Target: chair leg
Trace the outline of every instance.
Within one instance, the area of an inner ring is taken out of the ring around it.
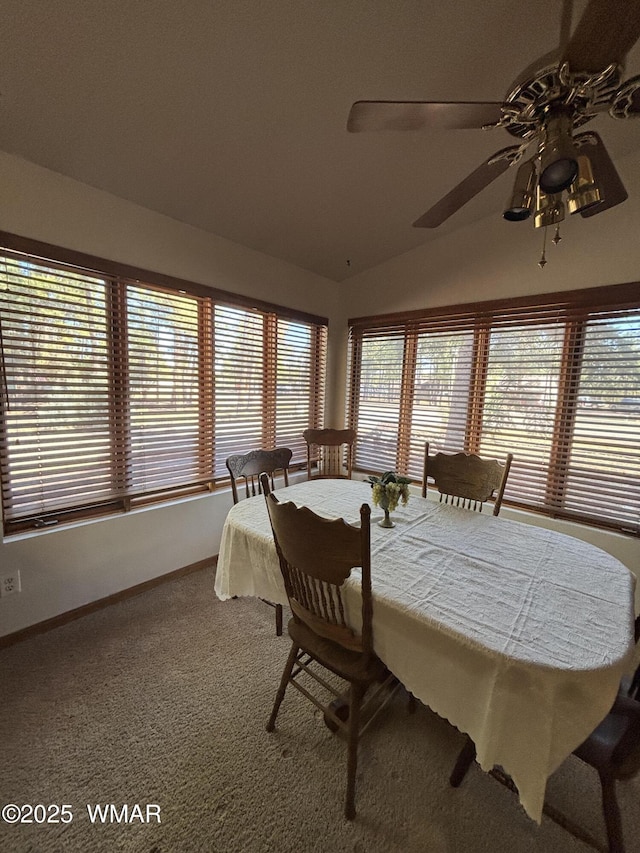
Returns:
[[[459,755],[455,766],[450,777],[450,785],[457,788],[463,780],[476,755],[475,745],[469,736],[467,735],[465,743]]]
[[[280,706],[283,700],[288,682],[295,663],[299,648],[295,643],[292,643],[291,649],[285,666],[275,700],[271,715],[265,729],[269,732],[274,730],[277,716]]]
[[[283,608],[281,604],[275,604],[275,611],[276,633],[277,636],[282,636],[283,630]]]
[[[353,820],[356,814],[355,803],[355,792],[360,722],[360,711],[363,698],[367,688],[357,683],[351,683],[350,696],[348,741],[347,786],[345,804],[345,816],[347,820]]]
[[[624,853],[621,819],[620,812],[616,796],[615,779],[607,775],[600,772],[599,774],[602,788],[602,797],[604,817],[607,831],[609,849],[609,853]]]

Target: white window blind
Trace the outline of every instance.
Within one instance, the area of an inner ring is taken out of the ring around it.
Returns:
[[[263,406],[266,373],[265,344],[264,338],[265,320],[263,314],[238,308],[216,305],[215,310],[214,333],[215,359],[215,377],[214,384],[216,423],[216,444],[215,467],[217,476],[222,477],[228,473],[225,464],[226,457],[235,453],[244,453],[257,447],[267,446],[264,433]]]
[[[376,473],[391,467],[417,480],[421,479],[425,441],[433,451],[454,452],[464,450],[502,459],[511,451],[514,458],[504,500],[535,511],[635,533],[640,533],[640,302],[637,285],[618,285],[516,300],[487,303],[350,321],[350,425],[358,429],[357,468]]]
[[[200,414],[201,408],[199,339],[200,299],[185,295],[164,293],[152,288],[135,285],[126,285],[127,350],[123,378],[127,386],[123,409],[129,420],[129,450],[126,468],[126,493],[141,493],[199,482],[212,478],[207,463],[208,454],[202,446]]]
[[[271,440],[274,445],[289,447],[293,452],[293,461],[306,462],[306,443],[301,435],[309,423],[323,425],[323,391],[325,384],[325,358],[319,357],[326,347],[326,329],[278,316],[275,361],[275,397],[273,401],[274,425],[274,434]],[[309,393],[309,389],[317,389],[318,393]]]
[[[46,511],[112,499],[113,469],[111,429],[113,416],[109,354],[110,309],[104,280],[37,264],[23,258],[4,257],[0,265],[0,297],[3,368],[2,496],[5,518],[36,516]]]
[[[172,287],[97,271],[8,248],[0,251],[0,341],[2,354],[0,449],[3,520],[6,533],[124,509],[134,505],[227,482],[226,456],[252,449],[288,446],[294,451],[293,463],[305,463],[303,429],[322,425],[327,321],[268,306],[233,305],[229,294],[207,295],[208,288],[183,282]]]
[[[403,359],[403,337],[391,330],[373,338],[362,338],[360,351],[358,393],[354,400],[354,407],[357,403],[357,448],[356,453],[357,465],[364,470],[381,472],[395,469],[397,464],[398,438]]]

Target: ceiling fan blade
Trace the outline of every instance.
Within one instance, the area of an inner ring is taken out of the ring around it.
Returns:
[[[560,49],[563,53],[566,49],[570,38],[572,17],[573,13],[573,0],[563,0],[560,21]]]
[[[602,70],[612,63],[622,63],[628,53],[640,36],[640,0],[590,0],[568,44],[563,60],[568,62],[570,71],[595,73]]]
[[[520,146],[513,146],[491,156],[429,210],[413,223],[413,227],[423,228],[436,228],[457,211],[504,172],[508,169],[513,160],[516,153],[520,151]]]
[[[590,160],[596,181],[602,190],[604,197],[602,201],[580,212],[583,217],[590,217],[605,211],[623,202],[628,198],[628,194],[610,157],[599,135],[594,132],[584,133],[584,137],[593,137],[596,141],[596,145],[587,143],[581,148]],[[575,137],[576,141],[580,139],[581,135]]]
[[[478,129],[488,124],[494,124],[500,120],[502,104],[497,102],[432,102],[410,101],[405,102],[383,101],[357,101],[352,105],[348,119],[347,130],[351,132],[358,132],[380,130],[418,130],[431,128],[458,129]]]

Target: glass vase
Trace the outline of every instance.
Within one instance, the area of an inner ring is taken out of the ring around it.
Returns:
[[[395,527],[395,523],[390,519],[388,499],[385,495],[380,499],[379,504],[380,508],[384,510],[384,518],[378,522],[378,526],[385,528],[391,528]]]

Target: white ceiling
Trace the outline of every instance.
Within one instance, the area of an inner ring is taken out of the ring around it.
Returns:
[[[560,0],[450,0],[438,3],[415,0],[238,0],[88,0],[3,0],[0,33],[0,149],[171,217],[339,281],[481,217],[500,216],[513,179],[509,171],[437,230],[416,229],[410,224],[493,152],[514,142],[505,130],[346,133],[350,105],[357,99],[500,101],[523,68],[558,45]],[[600,133],[614,159],[640,147],[640,122],[618,122],[604,115],[590,125]],[[636,46],[627,59],[627,76],[640,73],[640,52]],[[575,0],[574,21],[578,19],[586,2]]]

